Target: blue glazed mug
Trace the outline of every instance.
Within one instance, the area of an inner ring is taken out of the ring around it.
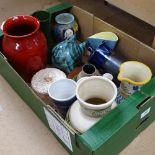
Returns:
[[[70,79],[63,79],[59,80],[55,82],[53,82],[50,86],[48,90],[48,94],[53,101],[55,105],[56,109],[60,115],[64,118],[65,118],[65,116],[69,108],[76,99],[76,82]]]
[[[112,53],[112,51],[107,47],[103,44],[102,44],[95,50],[89,47],[88,49],[90,52],[91,53],[89,57],[88,61],[94,65],[98,68],[101,68],[105,70],[103,71],[110,73],[115,77],[117,77],[117,76],[119,72],[120,65],[125,61],[128,60],[125,57],[117,53]]]
[[[103,43],[98,47],[95,49],[88,43],[87,44],[88,48],[88,52],[89,50],[91,54],[90,55],[89,60],[88,58],[89,63],[91,63],[97,67],[98,68],[103,68],[104,65],[106,61],[106,56],[110,56],[112,54],[112,50],[105,45],[105,43]]]
[[[90,36],[87,40],[88,44],[90,44],[90,46],[94,49],[98,48],[102,43],[106,43],[105,44],[109,49],[113,50],[115,47],[118,41],[118,39],[117,35],[112,32],[101,32],[96,34],[92,36]]]

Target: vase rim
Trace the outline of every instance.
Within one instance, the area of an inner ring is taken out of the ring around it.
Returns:
[[[74,20],[74,16],[70,13],[62,13],[60,14],[55,17],[55,21],[59,24],[66,25],[72,23]]]
[[[6,36],[14,38],[21,38],[30,36],[38,31],[40,27],[40,23],[38,19],[30,15],[18,15],[10,17],[4,21],[1,25],[1,29],[5,37]],[[25,22],[23,23],[27,23],[24,21],[28,21],[26,22],[30,21],[32,23],[30,24],[31,26],[34,25],[34,29],[33,31],[23,35],[14,35],[10,34],[6,31],[8,31],[8,26],[13,26],[11,27],[16,26],[20,26],[23,21]],[[16,22],[16,24],[14,25],[14,22]]]

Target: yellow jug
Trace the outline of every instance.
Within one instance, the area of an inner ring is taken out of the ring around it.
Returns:
[[[140,62],[136,61],[127,61],[123,63],[122,63],[120,67],[120,71],[118,75],[118,80],[121,81],[120,88],[120,94],[125,98],[126,98],[136,91],[140,89],[140,88],[151,80],[152,74],[152,73],[149,67],[146,65]]]

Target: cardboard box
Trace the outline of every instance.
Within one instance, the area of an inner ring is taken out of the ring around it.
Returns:
[[[86,132],[80,135],[64,120],[49,106],[44,103],[21,78],[10,65],[7,61],[3,55],[0,55],[0,73],[8,82],[19,95],[30,107],[49,129],[66,149],[70,154],[79,155],[113,155],[117,154],[126,146],[143,130],[155,119],[155,78],[152,79],[151,82],[146,85],[139,91],[135,93],[109,113]],[[69,4],[65,3],[66,4],[60,4],[48,9],[49,12],[53,14],[54,13],[66,9],[75,15],[77,19],[80,26],[80,40],[82,41],[93,34],[102,31],[111,31],[117,34],[120,40],[117,46],[116,51],[122,54],[132,60],[137,60],[145,63],[155,72],[154,64],[155,56],[155,50],[145,45],[139,41],[130,36],[114,27],[108,24],[91,14],[75,6],[71,7]],[[1,41],[2,39],[2,33],[1,35]]]
[[[144,21],[148,23],[153,26],[155,26],[155,20],[154,22],[155,14],[155,9],[154,11],[155,1],[153,0],[147,0],[149,1],[144,0],[138,1],[132,0],[128,1],[120,0],[105,0],[109,3],[127,12]]]

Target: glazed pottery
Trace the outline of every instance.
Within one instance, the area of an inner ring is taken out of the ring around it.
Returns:
[[[102,46],[105,48],[100,48],[100,47],[95,50],[94,50],[91,48],[88,49],[90,52],[91,53],[88,59],[89,63],[93,64],[94,65],[98,68],[100,68],[104,70],[104,72],[106,72],[111,73],[114,77],[115,81],[117,81],[117,77],[119,72],[120,65],[127,60],[125,57],[115,52],[111,52],[111,54],[107,54],[108,52],[105,47],[106,46]]]
[[[78,80],[84,77],[95,76],[96,74],[96,76],[101,74],[99,72],[93,64],[86,64],[82,66],[82,69],[80,73],[78,74],[77,79]]]
[[[8,58],[8,60],[18,73],[22,76],[25,81],[30,82],[31,79],[34,74],[38,71],[46,66],[47,62],[47,43],[46,39],[44,35],[39,29],[40,25],[39,21],[35,18],[31,16],[15,16],[9,18],[2,24],[1,28],[3,32],[4,36],[3,38],[2,45],[4,55]]]
[[[116,100],[115,100],[117,104],[123,103],[122,102],[126,99],[121,95],[120,91],[120,87],[119,86],[117,93],[117,95]]]
[[[84,51],[86,44],[85,42],[82,43],[78,45],[76,42],[76,38],[75,35],[70,38],[58,44],[53,48],[52,55],[52,62],[56,67],[61,69],[65,71],[66,73],[70,73],[81,60],[81,57]]]
[[[152,73],[149,67],[146,65],[140,62],[136,61],[128,61],[123,63],[122,63],[120,67],[120,71],[118,75],[118,80],[121,81],[120,88],[120,92],[123,97],[126,98],[136,91],[140,89],[140,88],[151,80],[152,74]]]
[[[113,54],[109,56],[105,56],[105,62],[103,66],[104,71],[110,73],[117,79],[117,78],[119,71],[120,65],[127,60],[125,57],[117,53],[113,53]]]
[[[95,35],[89,37],[87,40],[90,46],[94,49],[98,48],[102,43],[106,43],[105,44],[109,49],[113,50],[115,47],[118,41],[118,38],[116,34],[112,32],[99,32],[101,33],[93,34]]]
[[[81,106],[82,111],[87,115],[91,116],[92,117],[99,117],[104,115],[111,110],[111,106],[115,100],[117,95],[117,88],[114,83],[110,80],[104,77],[98,76],[94,76],[90,77],[85,77],[81,79],[77,82],[76,95],[77,98]],[[89,99],[94,99],[93,103],[90,102]],[[98,99],[101,100],[99,104]]]
[[[55,21],[56,23],[54,27],[54,32],[55,40],[58,42],[60,42],[66,39],[69,39],[74,33],[75,35],[78,30],[78,25],[76,21],[75,20],[74,16],[70,13],[62,13],[60,14],[55,17]]]
[[[112,51],[104,44],[106,43],[102,43],[98,48],[94,49],[89,46],[89,44],[87,44],[88,48],[88,50],[90,53],[90,55],[88,59],[89,63],[90,63],[94,65],[98,68],[103,68],[105,63],[107,59],[106,58],[112,54]]]
[[[71,126],[79,132],[82,133],[89,129],[92,126],[99,120],[100,120],[100,117],[91,117],[87,115],[84,113],[83,112],[81,109],[81,107],[78,101],[79,100],[76,100],[71,107],[69,111],[68,118],[71,124]]]
[[[68,110],[71,105],[76,99],[76,82],[74,80],[68,79],[63,79],[59,80],[51,84],[48,90],[48,93],[50,97],[53,101],[54,102],[56,107],[57,107],[57,110],[60,115],[65,118],[65,116]]]
[[[66,118],[70,124],[77,132],[82,133],[83,133],[93,126],[93,125],[99,121],[102,117],[92,117],[88,115],[85,114],[82,110],[78,100],[76,100],[72,105],[68,112],[68,116],[67,117],[69,118]],[[115,108],[118,105],[114,102],[111,107],[111,110]]]
[[[51,53],[53,45],[53,41],[54,39],[52,37],[52,26],[51,19],[51,15],[48,11],[44,10],[38,10],[34,12],[33,12],[32,16],[36,17],[39,21],[40,23],[40,28],[42,32],[43,32],[46,37],[48,45],[48,64],[52,63],[51,62],[51,58],[50,60],[51,56]]]

